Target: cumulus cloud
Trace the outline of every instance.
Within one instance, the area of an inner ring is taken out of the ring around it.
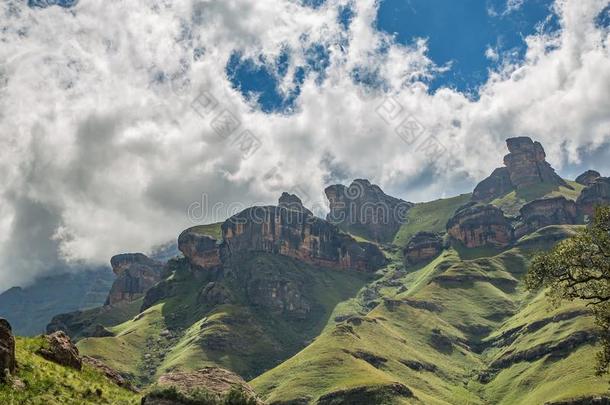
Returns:
[[[302,6],[299,2],[270,0],[117,1],[89,0],[70,8],[30,9],[20,1],[3,2],[0,16],[0,289],[26,282],[65,263],[102,263],[121,251],[144,251],[173,238],[193,221],[212,222],[253,203],[273,203],[282,190],[298,191],[323,215],[323,187],[331,182],[366,176],[392,194],[410,201],[423,201],[468,191],[500,163],[506,137],[526,134],[542,142],[555,168],[572,167],[605,147],[610,139],[610,66],[608,30],[593,23],[607,2],[603,0],[558,0],[554,6],[562,29],[528,37],[525,61],[501,63],[475,99],[448,88],[430,94],[424,82],[442,70],[428,58],[424,39],[406,47],[374,29],[378,2],[329,0],[317,8]],[[311,74],[304,79],[292,112],[267,115],[232,86],[224,67],[234,51],[265,64],[290,49],[288,72],[279,85],[288,92],[294,85],[290,79],[307,58],[306,48],[321,43],[328,51],[330,63],[321,81]],[[228,137],[214,117],[227,110],[225,124],[240,122],[239,129]],[[338,9],[350,3],[354,13],[347,31],[338,18]],[[354,70],[370,73],[373,85],[354,82]]]

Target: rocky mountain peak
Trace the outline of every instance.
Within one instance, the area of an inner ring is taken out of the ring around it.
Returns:
[[[546,184],[557,187],[561,186],[571,188],[554,170],[546,160],[546,155],[543,146],[538,142],[528,137],[507,138],[506,142],[509,152],[504,158],[504,167],[495,169],[490,176],[479,183],[473,193],[473,201],[488,201],[506,194],[514,190],[518,190],[542,184]]]
[[[105,304],[110,305],[125,301],[133,301],[141,297],[153,286],[160,280],[161,276],[162,264],[149,258],[145,255],[141,253],[129,253],[117,255],[112,257],[110,262],[113,270],[117,277],[112,286]]]
[[[414,204],[385,194],[380,187],[365,179],[356,179],[347,187],[340,184],[332,185],[326,188],[325,192],[330,205],[330,211],[327,217],[328,221],[338,226],[345,231],[370,238],[375,241],[384,242],[391,241],[400,227],[405,221],[407,212]]]
[[[279,207],[308,213],[313,215],[310,210],[304,207],[302,202],[300,198],[296,195],[285,192],[283,192],[278,201],[278,205]]]
[[[601,177],[600,173],[594,170],[587,170],[576,178],[575,181],[580,184],[583,185],[588,186],[594,183],[597,179]]]

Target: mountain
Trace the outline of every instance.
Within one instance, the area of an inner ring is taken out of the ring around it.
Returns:
[[[348,187],[337,185],[325,189],[332,208],[326,219],[315,217],[295,195],[282,194],[277,206],[250,207],[221,223],[193,227],[179,234],[177,246],[182,255],[160,260],[133,253],[114,256],[110,262],[117,277],[103,306],[56,316],[48,326],[48,334],[64,330],[76,341],[80,353],[103,363],[148,393],[156,384],[165,383],[162,393],[147,396],[175,404],[193,403],[170,390],[210,384],[214,378],[208,368],[220,368],[240,375],[266,404],[580,404],[609,402],[607,379],[594,374],[598,335],[590,310],[579,301],[553,306],[543,291],[527,292],[523,280],[533,256],[582,230],[597,204],[610,205],[610,180],[588,171],[577,182],[560,178],[546,160],[542,145],[525,137],[506,140],[509,153],[504,159],[504,165],[478,184],[473,193],[414,205],[388,195],[366,180],[357,180]],[[402,213],[398,218],[385,215],[392,210]],[[356,183],[359,193],[348,191]]]
[[[96,307],[104,303],[114,278],[110,269],[104,266],[102,267],[64,273],[38,279],[31,285],[23,288],[19,287],[12,288],[0,294],[0,317],[4,317],[10,321],[16,334],[24,336],[31,336],[44,332],[46,326],[54,315],[64,312]]]

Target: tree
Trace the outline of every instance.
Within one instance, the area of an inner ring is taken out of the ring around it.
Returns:
[[[584,300],[595,316],[596,324],[600,329],[600,337],[602,349],[598,356],[597,373],[601,374],[609,371],[610,361],[610,207],[598,207],[592,223],[573,237],[559,242],[551,251],[535,255],[525,280],[527,288],[531,290],[542,288],[548,288],[548,295],[556,305],[562,300]]]

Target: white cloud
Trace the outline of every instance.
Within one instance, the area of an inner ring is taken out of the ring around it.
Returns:
[[[583,151],[593,151],[610,140],[610,80],[609,33],[596,28],[592,21],[606,3],[601,0],[560,0],[556,5],[562,28],[558,36],[538,35],[527,38],[528,50],[524,65],[506,64],[490,78],[477,102],[446,88],[431,96],[417,80],[434,74],[437,69],[427,57],[425,40],[405,48],[372,28],[378,2],[371,0],[352,2],[358,8],[349,32],[350,45],[344,53],[339,45],[345,36],[336,20],[336,6],[346,1],[333,0],[316,10],[288,1],[267,0],[152,1],[118,1],[89,0],[67,10],[56,7],[32,10],[17,2],[3,2],[0,36],[0,190],[0,288],[26,282],[64,259],[106,263],[111,255],[125,251],[142,251],[176,236],[180,230],[190,225],[187,208],[206,194],[210,208],[215,203],[240,203],[208,215],[205,220],[222,220],[227,211],[258,202],[272,203],[282,190],[298,189],[308,194],[311,202],[321,202],[325,179],[368,177],[402,198],[419,202],[466,190],[500,164],[506,136],[527,135],[542,141],[554,166],[581,161]],[[294,115],[266,115],[251,108],[229,84],[224,69],[231,52],[238,49],[250,56],[278,55],[285,46],[293,50],[292,69],[302,61],[303,37],[307,43],[325,43],[330,47],[331,62],[326,81],[319,87],[311,76],[304,84]],[[237,147],[219,137],[191,107],[191,101],[204,89],[234,114],[263,144],[254,156],[244,161]],[[387,94],[354,84],[349,73],[358,66],[377,73],[404,110],[389,126],[376,112]],[[394,132],[400,120],[412,115],[427,131],[418,142],[406,142]],[[194,49],[205,49],[202,59],[193,60]],[[432,145],[444,154],[426,156]]]

